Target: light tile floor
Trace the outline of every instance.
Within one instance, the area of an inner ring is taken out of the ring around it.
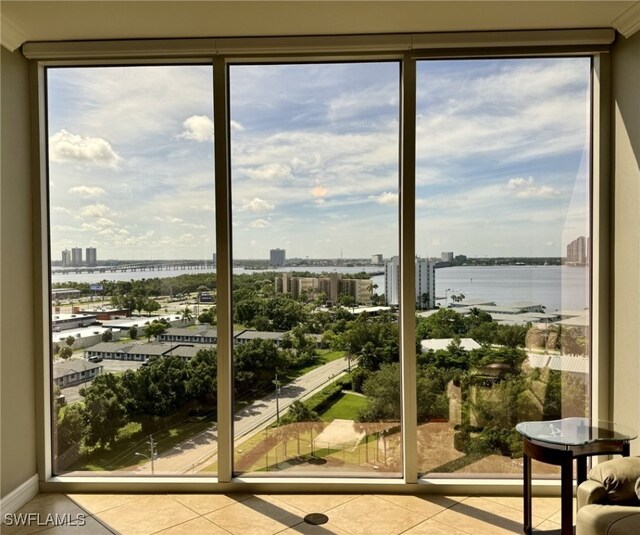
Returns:
[[[346,535],[497,535],[522,533],[522,499],[515,497],[371,495],[295,495],[199,494],[174,494],[170,495],[40,494],[19,510],[25,523],[28,518],[30,525],[0,525],[1,535],[26,535],[32,533],[47,535],[106,535],[110,534],[133,535],[271,535],[275,534]],[[559,534],[560,498],[533,498],[534,532]],[[303,519],[310,511],[327,514],[329,521],[321,526],[307,525]]]

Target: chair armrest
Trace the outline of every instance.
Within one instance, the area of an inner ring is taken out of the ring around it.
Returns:
[[[603,485],[596,481],[590,480],[586,480],[578,486],[576,495],[577,499],[577,508],[578,510],[585,505],[597,503],[606,503],[607,499],[607,491]]]

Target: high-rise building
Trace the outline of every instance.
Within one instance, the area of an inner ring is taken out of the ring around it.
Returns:
[[[67,249],[66,249],[62,251],[62,256],[61,260],[62,262],[62,266],[65,267],[71,266],[71,252]]]
[[[452,252],[442,252],[441,255],[441,261],[444,262],[453,262],[454,258],[454,253]]]
[[[91,247],[87,247],[85,251],[86,255],[86,265],[89,266],[96,266],[97,264],[97,252],[96,248]]]
[[[588,263],[590,242],[587,238],[581,236],[567,245],[567,258],[566,260],[567,264],[580,265],[585,265]]]
[[[374,265],[381,265],[383,262],[383,255],[381,254],[373,254],[371,258],[371,264]]]
[[[277,248],[270,250],[270,264],[276,266],[284,266],[286,258],[286,250]]]
[[[74,266],[82,266],[83,261],[82,260],[82,248],[78,247],[75,247],[71,249],[71,265]]]
[[[435,308],[435,263],[424,259],[415,259],[415,301],[418,308]],[[399,256],[394,256],[385,263],[385,297],[388,305],[399,305],[400,301],[400,271]]]

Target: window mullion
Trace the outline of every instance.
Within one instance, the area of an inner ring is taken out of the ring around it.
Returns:
[[[217,323],[217,385],[218,481],[230,482],[233,472],[233,420],[232,416],[233,400],[232,377],[232,311],[231,224],[231,206],[228,104],[228,72],[225,58],[219,57],[213,60],[214,74],[213,86],[214,94],[214,133],[216,212],[216,255]]]
[[[416,62],[407,55],[402,62],[401,77],[401,122],[400,145],[400,180],[399,195],[401,286],[400,313],[400,339],[402,402],[403,457],[405,483],[415,483],[417,479],[417,415],[415,325],[415,184]]]

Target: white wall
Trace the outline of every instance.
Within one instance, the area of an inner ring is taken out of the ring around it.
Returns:
[[[629,39],[619,37],[615,44],[612,59],[612,82],[613,98],[612,113],[613,149],[613,213],[614,277],[613,294],[614,298],[613,363],[611,371],[612,413],[614,421],[629,425],[640,431],[640,32]],[[632,454],[640,455],[640,439],[632,442]]]
[[[30,157],[28,63],[19,52],[11,53],[2,47],[0,56],[1,126],[0,158],[1,162],[0,187],[0,376],[0,495],[3,497],[36,474],[36,445],[33,324],[33,241]]]

